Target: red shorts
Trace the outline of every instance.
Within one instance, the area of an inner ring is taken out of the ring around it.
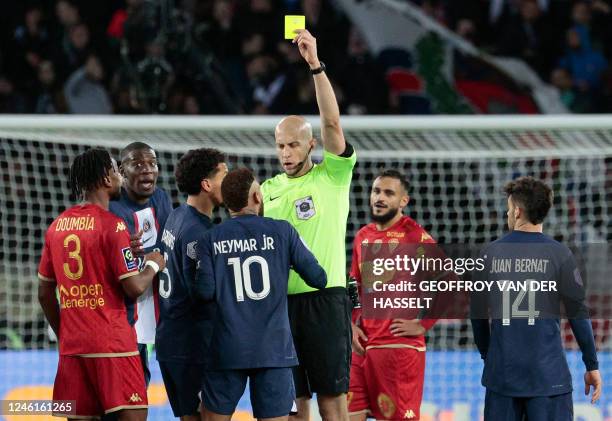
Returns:
[[[420,407],[422,398],[425,367],[425,353],[409,348],[370,348],[363,357],[353,353],[350,374],[350,383],[348,397],[348,406],[350,414],[367,413],[378,420],[406,420],[415,421],[420,419]]]
[[[58,367],[53,390],[53,400],[60,400],[75,401],[76,411],[68,418],[96,418],[104,414],[125,409],[140,409],[148,407],[145,382],[141,360],[139,355],[123,357],[102,357],[92,358],[60,355]],[[62,414],[53,414],[58,416]]]

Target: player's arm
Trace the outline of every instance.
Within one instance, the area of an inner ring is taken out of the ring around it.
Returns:
[[[154,252],[150,253],[145,256],[145,266],[142,272],[138,272],[138,264],[134,257],[131,247],[131,241],[129,233],[125,230],[118,231],[114,229],[109,229],[104,234],[104,240],[105,244],[102,246],[103,254],[102,258],[106,258],[111,265],[115,278],[121,285],[126,295],[134,299],[141,295],[149,286],[157,273],[165,268],[165,261],[159,252]]]
[[[209,243],[209,236],[205,235],[204,238],[197,243],[196,250],[197,261],[196,266],[196,272],[191,290],[195,298],[204,301],[213,301],[215,294],[215,273],[211,250]]]
[[[365,351],[364,345],[368,339],[363,330],[357,325],[361,316],[361,308],[353,308],[351,320],[352,334],[352,350],[359,355],[364,355]],[[359,296],[362,296],[362,288],[360,266],[360,252],[359,247],[361,247],[361,239],[359,235],[357,235],[353,242],[352,258],[351,263],[350,277],[356,281],[357,285],[357,292]]]
[[[340,122],[340,113],[336,97],[329,79],[324,71],[313,76],[315,87],[317,103],[320,112],[321,124],[321,132],[323,143],[325,150],[336,155],[340,155],[344,153],[346,148],[346,144]],[[309,31],[305,30],[297,30],[298,35],[294,38],[293,42],[297,43],[300,53],[309,66],[312,71],[322,66],[318,58],[316,40]]]
[[[40,279],[38,287],[38,299],[47,320],[58,338],[59,338],[60,312],[56,296],[56,282],[44,280]]]
[[[588,395],[592,386],[593,388],[591,403],[595,403],[601,395],[602,383],[598,362],[593,332],[588,308],[586,304],[586,295],[585,288],[574,258],[570,253],[560,267],[560,291],[570,325],[582,354],[582,359],[585,365],[586,371],[584,376],[585,388],[585,395]]]
[[[58,338],[59,338],[60,312],[56,296],[56,284],[55,275],[51,258],[49,243],[49,238],[46,234],[41,259],[39,264],[38,273],[39,282],[38,289],[38,299],[47,320]]]
[[[125,277],[121,279],[123,291],[131,298],[135,299],[144,293],[151,284],[156,274],[165,269],[165,260],[159,252],[155,251],[145,255],[145,267],[141,272]]]
[[[292,267],[309,286],[320,289],[324,288],[327,284],[327,276],[324,270],[320,265],[315,257],[306,246],[295,229],[286,222],[286,226],[289,231],[290,245],[290,263]]]

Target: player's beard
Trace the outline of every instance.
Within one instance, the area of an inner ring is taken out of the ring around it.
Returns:
[[[370,208],[371,217],[372,221],[376,222],[377,223],[384,224],[390,221],[398,214],[399,208],[388,208],[387,212],[380,214],[376,215],[374,212],[374,208],[372,205]]]

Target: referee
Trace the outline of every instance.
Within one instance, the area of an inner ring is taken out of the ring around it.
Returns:
[[[313,138],[311,125],[301,116],[284,117],[275,128],[276,150],[284,172],[262,183],[265,216],[288,221],[294,226],[326,272],[328,280],[326,289],[319,290],[309,287],[295,272],[291,272],[288,285],[290,322],[295,346],[300,365],[293,370],[296,392],[299,420],[309,420],[309,400],[315,392],[322,420],[348,421],[347,398],[349,383],[351,344],[350,306],[345,287],[346,256],[345,251],[346,222],[349,210],[349,194],[353,168],[357,160],[353,147],[345,141],[339,119],[339,110],[332,86],[325,73],[325,66],[317,57],[316,39],[306,30],[298,30],[293,42],[298,45],[300,53],[309,66],[313,75],[321,121],[321,132],[324,149],[323,160],[320,164],[312,164],[311,153],[318,142]]]

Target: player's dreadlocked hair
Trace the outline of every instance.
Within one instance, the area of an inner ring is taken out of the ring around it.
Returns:
[[[108,175],[112,168],[112,160],[108,151],[101,149],[90,149],[76,157],[73,162],[70,169],[70,184],[73,194],[78,198],[82,198],[85,192],[95,190],[101,183],[103,178]]]

